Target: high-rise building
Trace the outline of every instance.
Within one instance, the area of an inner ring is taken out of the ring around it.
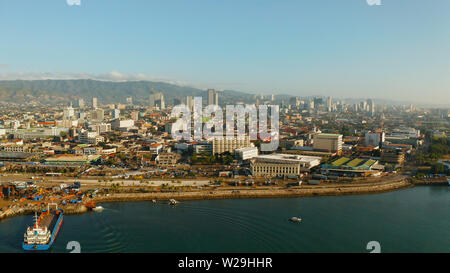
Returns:
[[[192,110],[194,105],[194,101],[192,96],[187,96],[186,99],[186,106],[190,109]]]
[[[85,106],[85,102],[83,98],[79,98],[79,99],[75,101],[75,107],[82,108],[86,107]]]
[[[133,98],[130,96],[126,98],[126,102],[128,106],[132,106],[133,104]]]
[[[367,111],[367,103],[366,101],[362,101],[361,103],[360,101],[360,111],[362,112]]]
[[[78,115],[78,119],[83,120],[84,120],[88,117],[87,116],[86,112],[79,112]]]
[[[72,118],[72,116],[73,118],[75,114],[74,107],[73,109],[71,104],[70,106],[69,106],[63,110],[63,118],[64,120],[68,120]]]
[[[173,103],[174,106],[182,104],[182,102],[180,98],[174,98]]]
[[[212,142],[213,150],[213,154],[221,154],[225,152],[228,152],[233,153],[236,149],[241,148],[248,147],[252,147],[253,145],[250,141],[249,137],[248,135],[244,136],[246,137],[240,138],[236,136],[232,138],[224,137],[220,137],[214,138]]]
[[[256,97],[255,104],[257,108],[259,105],[261,105],[261,101],[259,97]]]
[[[297,97],[291,97],[289,101],[289,104],[294,106],[298,106],[299,104],[299,98]]]
[[[330,95],[327,99],[327,111],[330,112],[332,111],[332,98]]]
[[[323,105],[324,103],[323,98],[319,97],[315,97],[314,100],[314,105],[317,109],[319,106],[319,105]]]
[[[367,132],[365,135],[365,145],[368,146],[372,146],[377,147],[381,146],[381,142],[382,144],[385,140],[385,133],[381,131],[377,132]]]
[[[92,120],[96,120],[100,121],[104,120],[104,110],[100,108],[96,108],[98,109],[93,110],[90,112],[90,116]]]
[[[137,121],[139,118],[139,112],[137,111],[133,111],[131,114],[131,118],[133,121]]]
[[[157,107],[161,110],[165,109],[165,103],[164,94],[161,92],[157,93],[154,93],[150,94],[150,102],[149,106],[152,107]]]
[[[93,109],[99,108],[98,107],[98,102],[96,97],[93,97],[92,100],[92,105]]]
[[[120,116],[120,110],[118,109],[114,109],[112,112],[112,118],[114,119],[118,119]]]
[[[314,110],[315,106],[315,104],[314,100],[310,100],[308,106],[308,110]]]
[[[216,92],[215,95],[215,103],[213,104],[218,105],[219,105],[219,93]]]
[[[218,105],[219,96],[217,92],[213,89],[208,89],[207,92],[207,97],[208,105]]]
[[[371,116],[373,117],[375,114],[375,104],[373,100],[372,99],[368,99],[367,102],[368,106],[368,110],[369,110]]]

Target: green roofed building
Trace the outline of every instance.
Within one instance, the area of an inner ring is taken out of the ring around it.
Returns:
[[[353,170],[371,170],[374,165],[378,163],[378,161],[377,160],[369,159],[356,158],[352,159],[346,157],[342,157],[336,160],[335,160],[329,164],[323,164],[322,167],[324,169],[332,169]]]
[[[352,160],[346,164],[346,166],[351,168],[355,168],[360,165],[360,163],[364,161],[364,159],[362,159],[356,158]]]
[[[350,161],[350,158],[342,157],[336,160],[331,163],[332,165],[338,167],[344,164],[349,161]]]

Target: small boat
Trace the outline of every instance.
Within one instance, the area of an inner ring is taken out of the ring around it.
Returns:
[[[94,201],[89,201],[88,203],[87,201],[84,205],[89,209],[93,209],[97,206],[96,205]]]
[[[158,200],[154,199],[153,198],[152,203],[157,203],[157,201]]]
[[[291,220],[289,221],[294,222],[300,222],[303,220],[299,217],[293,217],[289,219]]]
[[[96,212],[100,212],[104,210],[105,209],[101,206],[96,206],[96,207],[92,209],[92,210]]]
[[[171,199],[167,202],[171,205],[175,205],[179,203],[179,201],[174,200],[176,199]]]

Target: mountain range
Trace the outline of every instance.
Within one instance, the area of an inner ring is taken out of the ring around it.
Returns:
[[[139,105],[148,105],[149,101],[149,96],[152,91],[164,93],[166,105],[172,105],[175,98],[183,100],[188,96],[202,96],[205,102],[207,98],[207,94],[206,90],[196,88],[187,86],[181,86],[164,82],[148,81],[125,81],[121,82],[111,81],[105,81],[89,79],[72,79],[68,80],[0,80],[0,103],[5,103],[23,105],[49,105],[66,104],[82,97],[87,103],[92,97],[97,97],[101,104],[126,103],[126,98],[132,95],[134,104]],[[250,103],[255,103],[255,94],[231,90],[219,91],[220,104],[236,104],[237,102]],[[411,102],[401,101],[395,101],[384,99],[374,99],[376,104],[391,105],[407,105]],[[337,100],[341,100],[351,104],[366,100],[363,98],[343,98],[341,99],[333,97],[333,101]],[[279,103],[283,100],[286,104],[293,95],[277,94],[275,103]],[[305,99],[311,98],[311,96],[304,97],[300,96],[300,98]]]
[[[102,104],[117,103],[125,103],[126,97],[132,96],[135,104],[147,105],[151,91],[164,93],[166,104],[172,104],[175,98],[183,99],[187,96],[201,96],[206,99],[206,90],[160,82],[144,81],[130,81],[122,82],[102,81],[86,79],[80,80],[8,80],[0,81],[0,102],[14,103],[19,104],[31,104],[52,105],[62,103],[66,103],[81,98],[89,100],[93,97],[97,97]],[[253,94],[229,90],[219,91],[221,103],[242,101],[246,103],[254,101]]]

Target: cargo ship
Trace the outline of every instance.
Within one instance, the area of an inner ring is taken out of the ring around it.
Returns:
[[[24,241],[22,245],[23,249],[29,251],[45,250],[49,250],[54,242],[63,222],[63,209],[58,209],[57,204],[48,204],[47,208],[42,211],[39,217],[36,215],[34,216],[35,220],[33,227],[28,227],[26,232],[24,235]],[[50,205],[54,205],[57,207],[53,210],[50,210]]]

